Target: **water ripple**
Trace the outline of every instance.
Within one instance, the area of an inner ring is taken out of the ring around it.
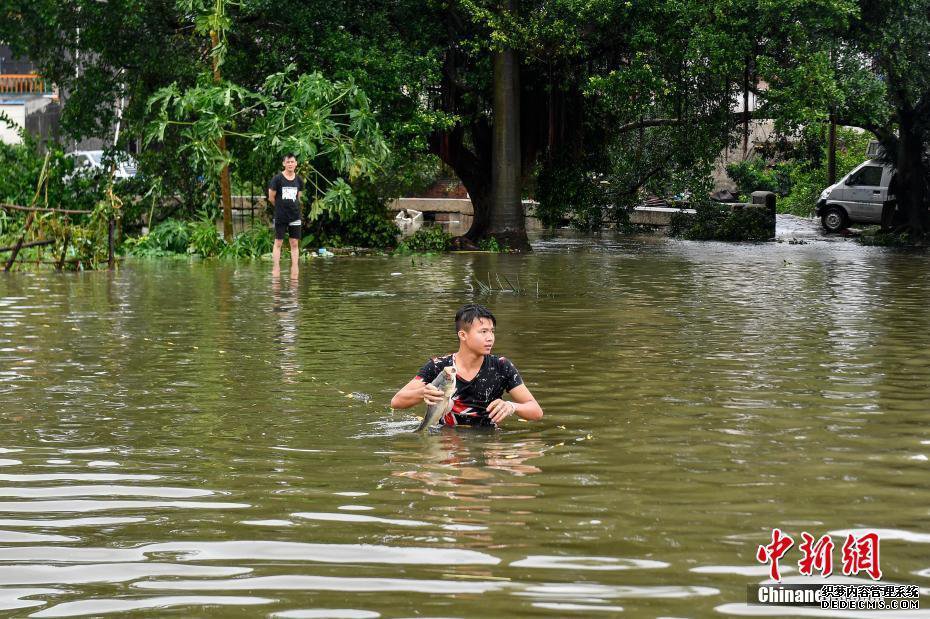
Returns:
[[[286,575],[227,580],[177,581],[144,581],[136,583],[132,586],[145,589],[172,590],[214,590],[219,591],[242,590],[305,590],[355,592],[411,592],[448,595],[467,594],[481,594],[508,588],[510,583],[490,581],[421,580],[405,578],[363,578]]]
[[[41,487],[24,487],[20,488],[6,487],[0,487],[0,497],[32,498],[93,496],[139,496],[173,498],[185,498],[209,496],[215,494],[211,490],[149,486],[131,486],[97,485],[89,486],[75,485],[73,486]]]
[[[94,599],[63,603],[29,615],[36,618],[67,617],[120,613],[153,609],[165,609],[177,607],[192,607],[227,606],[232,607],[261,605],[273,603],[274,599],[246,596],[165,596],[159,597],[120,599]]]
[[[241,509],[250,507],[249,504],[225,502],[169,501],[110,501],[71,500],[63,501],[0,502],[0,512],[21,513],[71,512],[76,513],[127,509],[144,510],[162,508],[205,509]]]
[[[172,576],[192,577],[197,576],[212,577],[241,575],[251,572],[251,568],[215,567],[152,562],[154,563],[122,563],[88,564],[77,566],[24,565],[8,566],[0,566],[0,585],[60,584],[107,583],[123,582],[155,576]]]

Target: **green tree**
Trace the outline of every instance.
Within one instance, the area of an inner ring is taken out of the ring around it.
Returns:
[[[279,164],[278,155],[285,148],[306,155],[313,168],[302,169],[319,199],[313,212],[332,207],[335,216],[351,207],[353,178],[370,186],[372,174],[389,175],[391,191],[402,191],[405,176],[415,177],[420,165],[411,154],[425,150],[415,113],[396,113],[396,101],[407,101],[393,66],[404,66],[374,51],[379,40],[362,48],[362,38],[338,39],[336,25],[307,29],[307,23],[284,19],[279,4],[258,0],[238,4],[212,27],[209,20],[217,5],[189,2],[180,6],[159,0],[123,0],[101,4],[92,0],[9,0],[0,11],[0,38],[10,43],[16,53],[31,57],[62,90],[66,100],[62,128],[67,136],[109,138],[117,100],[123,99],[123,145],[142,136],[156,111],[160,121],[173,120],[193,123],[182,130],[168,122],[164,133],[140,155],[141,171],[164,178],[163,195],[179,196],[185,204],[180,208],[169,201],[156,212],[155,221],[173,215],[194,216],[207,198],[206,191],[217,191],[216,173],[203,174],[225,161],[237,160],[244,179],[263,185]],[[226,150],[207,145],[211,122],[222,123],[232,119],[230,130],[250,137],[231,136]],[[390,120],[389,144],[402,146],[390,155],[383,140],[375,140],[374,108]],[[281,135],[302,113],[297,104],[308,104],[321,105],[297,131],[305,131],[303,137]],[[372,106],[348,66],[365,68],[359,73],[380,98]],[[327,44],[317,53],[302,55],[293,52],[309,48],[308,34],[327,37]],[[219,84],[213,79],[210,52],[223,70]],[[279,23],[294,25],[295,40],[280,35]],[[262,127],[259,114],[265,104],[275,108]],[[383,197],[377,196],[367,201],[383,216]],[[371,134],[372,140],[352,146],[347,139]],[[211,29],[223,35],[217,46],[206,39]],[[245,103],[259,106],[250,112],[233,106]],[[422,76],[422,71],[411,67],[403,75]],[[202,34],[193,32],[190,25],[197,19]],[[319,138],[313,145],[308,139],[314,130]],[[410,66],[423,64],[408,54]],[[333,80],[321,79],[320,72],[335,76]],[[274,75],[282,76],[279,81],[265,79]],[[370,77],[377,69],[381,81]],[[370,61],[360,63],[363,51]],[[325,104],[334,101],[330,115]],[[327,15],[324,7],[316,6],[322,15]]]
[[[926,0],[809,0],[790,4],[771,3],[758,7],[772,28],[772,43],[766,51],[763,67],[771,89],[766,93],[771,113],[788,127],[826,120],[832,110],[840,124],[862,128],[872,133],[882,145],[887,157],[896,167],[898,200],[904,215],[900,228],[921,236],[930,230],[930,162],[926,153],[930,136],[930,23],[930,3]]]
[[[7,0],[0,9],[0,37],[16,54],[29,57],[46,77],[57,85],[65,102],[59,127],[62,139],[99,138],[111,144],[117,112],[121,114],[122,129],[117,147],[123,149],[142,135],[146,101],[158,89],[173,82],[192,83],[203,66],[202,56],[203,46],[187,32],[189,27],[172,2],[148,0],[120,0],[106,3],[93,0]],[[165,177],[164,193],[180,197],[181,201],[164,209],[163,216],[178,211],[195,212],[202,204],[209,187],[200,182],[189,161],[177,152],[179,144],[169,142],[158,148],[149,149],[140,155],[140,170],[145,174],[158,173]]]
[[[546,2],[525,0],[517,7],[471,0],[458,4],[439,4],[429,21],[442,26],[401,33],[435,49],[442,60],[440,77],[426,101],[447,122],[430,133],[430,148],[454,169],[467,187],[475,209],[475,220],[467,235],[475,240],[488,234],[504,206],[498,203],[495,178],[503,175],[496,162],[506,158],[495,149],[504,128],[516,119],[520,139],[509,142],[516,149],[520,180],[527,191],[539,169],[545,179],[564,178],[566,169],[577,179],[574,197],[591,196],[591,213],[581,218],[596,227],[614,205],[629,205],[647,184],[661,190],[691,185],[707,176],[710,161],[728,140],[731,127],[739,120],[731,112],[731,100],[745,71],[745,38],[730,18],[723,3],[669,2],[648,3],[552,0]],[[543,209],[554,220],[559,214],[579,210],[570,193],[544,191],[554,183],[541,183]],[[498,97],[510,81],[516,94],[505,106]],[[509,51],[514,51],[514,80],[506,63]]]
[[[92,131],[91,117],[125,95],[125,121],[137,136],[145,119],[145,104],[154,92],[176,82],[178,95],[198,89],[223,104],[208,113],[227,130],[252,136],[248,107],[258,102],[248,93],[266,96],[265,78],[295,67],[289,75],[320,73],[337,83],[353,83],[368,95],[393,153],[384,166],[383,186],[400,192],[429,152],[448,164],[466,185],[476,213],[467,237],[479,241],[497,228],[519,225],[522,213],[517,197],[532,192],[538,171],[552,179],[569,170],[579,191],[538,194],[554,214],[583,210],[574,198],[583,197],[592,205],[579,219],[594,227],[606,218],[618,218],[643,190],[664,193],[701,189],[711,160],[744,119],[730,111],[759,39],[751,7],[725,1],[669,0],[641,3],[600,0],[527,0],[505,6],[486,0],[453,2],[335,0],[325,3],[293,3],[285,11],[273,0],[248,0],[229,13],[222,84],[237,85],[239,92],[197,76],[204,72],[204,36],[190,32],[191,14],[180,14],[174,6],[157,0],[122,0],[104,5],[90,0],[76,0],[60,5],[52,0],[10,0],[12,20],[19,35],[20,47],[49,68],[51,78],[68,81],[79,65],[86,77],[96,71],[102,83],[91,81],[99,96],[84,98],[75,92],[68,104],[75,128]],[[228,133],[227,156],[260,182],[274,169],[262,149],[257,153],[249,139]],[[506,207],[496,206],[494,133],[503,117],[511,137],[505,165],[497,173],[508,173]],[[173,168],[179,180],[184,171],[173,151],[191,141],[169,129],[161,152],[142,156],[151,170]],[[495,59],[508,58],[510,93],[506,104],[495,105]],[[200,167],[211,148],[205,140],[202,151],[186,147],[181,156]],[[316,160],[314,164],[325,179],[339,175],[332,162]],[[171,119],[194,123],[202,118],[189,106],[183,119],[175,114]],[[52,31],[51,43],[33,34]]]
[[[193,0],[180,0],[179,8],[197,11],[196,32],[210,34],[212,64],[210,72],[202,74],[197,84],[182,91],[176,83],[162,88],[149,99],[149,107],[155,117],[146,134],[146,140],[163,139],[168,126],[180,128],[185,150],[189,151],[201,170],[219,176],[223,188],[225,231],[229,243],[232,233],[229,204],[229,166],[234,161],[233,152],[227,149],[227,140],[242,140],[242,149],[262,152],[274,160],[283,152],[293,152],[299,156],[308,182],[315,196],[310,214],[313,219],[326,209],[347,215],[355,207],[350,185],[340,177],[328,178],[316,164],[323,159],[330,169],[353,180],[362,177],[371,178],[389,154],[365,94],[353,83],[332,83],[318,73],[294,75],[295,67],[291,64],[283,71],[269,75],[260,88],[253,91],[222,79],[219,70],[227,57],[229,18],[226,14],[226,0],[213,0],[208,6]]]

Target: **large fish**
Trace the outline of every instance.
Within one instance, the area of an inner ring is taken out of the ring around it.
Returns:
[[[451,399],[456,387],[456,369],[450,366],[443,369],[431,384],[439,389],[443,392],[443,396],[441,400],[434,404],[427,406],[427,410],[425,415],[415,432],[421,432],[424,428],[437,424],[441,417],[451,410]]]

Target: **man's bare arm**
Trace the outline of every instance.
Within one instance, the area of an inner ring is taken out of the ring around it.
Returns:
[[[419,378],[414,378],[395,394],[391,401],[391,407],[394,409],[406,409],[425,401],[430,404],[440,401],[443,395],[442,391],[430,384],[426,383]]]
[[[488,407],[489,417],[497,424],[512,413],[523,419],[534,421],[543,418],[543,410],[524,383],[510,391],[511,402],[500,399],[493,401]]]

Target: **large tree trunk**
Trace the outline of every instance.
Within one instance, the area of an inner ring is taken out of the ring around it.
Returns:
[[[896,168],[897,178],[897,200],[908,229],[913,233],[923,236],[928,230],[927,185],[927,172],[923,160],[924,144],[916,127],[914,115],[909,113],[899,113],[899,133]]]
[[[452,168],[467,190],[473,206],[473,222],[464,236],[471,242],[476,242],[485,237],[490,225],[490,216],[492,208],[491,193],[491,178],[490,127],[485,123],[475,123],[469,128],[473,150],[464,146],[465,130],[461,125],[448,132],[437,132],[431,135],[429,141],[430,151],[439,156],[444,163]]]
[[[494,93],[493,104],[494,118],[492,160],[492,180],[490,225],[486,235],[495,237],[502,245],[518,250],[530,250],[527,238],[521,192],[520,110],[519,99],[519,70],[516,52],[511,48],[495,53],[493,60],[494,70]],[[514,0],[507,0],[512,11]]]

